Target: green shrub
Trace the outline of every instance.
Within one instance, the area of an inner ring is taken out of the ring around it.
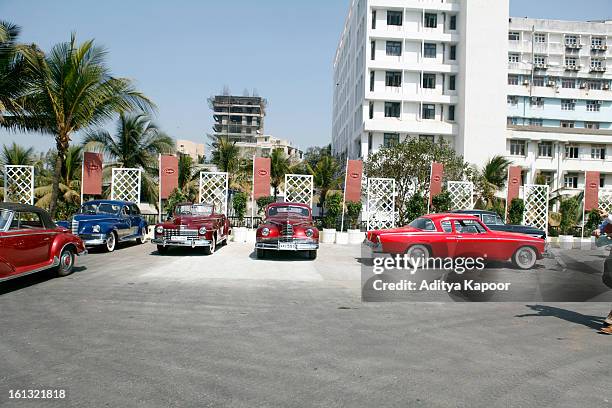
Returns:
[[[232,203],[235,215],[238,217],[239,221],[243,221],[246,212],[247,204],[247,194],[241,191],[237,191],[233,196]]]
[[[578,217],[580,204],[578,200],[574,197],[569,197],[571,198],[562,199],[560,205],[561,220],[559,225],[560,235],[573,235],[576,224]]]
[[[348,201],[346,203],[347,211],[347,215],[349,223],[349,227],[353,229],[359,229],[358,220],[362,207],[362,203],[358,202]]]
[[[587,220],[585,224],[584,231],[584,236],[587,237],[591,235],[594,230],[598,228],[598,227],[601,222],[601,217],[598,209],[593,209],[588,212],[587,216]]]
[[[508,211],[508,222],[511,224],[521,224],[523,220],[525,208],[524,201],[519,198],[514,198],[511,202]]]
[[[337,221],[340,216],[342,212],[342,204],[343,198],[341,194],[337,193],[334,193],[327,196],[325,202],[326,215],[325,215],[323,224],[325,228],[335,229],[336,227]]]
[[[190,201],[183,191],[177,188],[172,191],[165,204],[165,211],[170,215],[172,215],[176,205],[182,203]]]
[[[262,215],[267,205],[275,202],[277,200],[272,196],[264,196],[257,199],[256,202],[258,209],[258,214]]]
[[[505,208],[505,202],[502,200],[497,199],[499,200],[494,200],[492,204],[488,210],[493,211],[499,215],[502,219],[504,218]]]
[[[419,194],[413,194],[407,202],[406,205],[406,220],[409,222],[425,214],[427,210],[427,199]]]
[[[452,203],[450,194],[447,190],[443,190],[442,192],[432,198],[432,212],[441,213],[449,211],[451,208]]]

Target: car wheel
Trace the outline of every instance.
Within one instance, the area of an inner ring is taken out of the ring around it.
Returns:
[[[146,230],[145,232],[143,228],[142,235],[140,237],[136,238],[136,242],[139,246],[140,245],[144,243],[145,243],[146,239]]]
[[[207,255],[211,255],[215,252],[216,248],[216,237],[217,236],[213,235],[210,245],[204,248],[204,253]]]
[[[157,245],[157,250],[158,254],[162,255],[167,253],[168,249],[168,248],[162,245]]]
[[[537,260],[537,255],[535,250],[532,247],[524,246],[517,249],[512,258],[512,261],[515,266],[523,270],[527,270],[533,268]]]
[[[256,249],[256,258],[259,259],[264,259],[266,257],[266,253],[264,249]]]
[[[309,251],[308,252],[308,258],[311,260],[315,260],[317,257],[317,250],[311,250]]]
[[[75,253],[73,249],[69,248],[65,248],[60,255],[60,261],[59,265],[57,269],[57,276],[65,276],[70,275],[73,271],[74,266],[75,262]]]
[[[105,247],[106,252],[112,252],[115,250],[117,239],[115,232],[111,232],[108,237],[106,242]]]
[[[428,259],[431,255],[429,249],[424,245],[420,244],[416,244],[408,248],[409,249],[405,252],[409,260],[412,259],[416,259],[423,258]]]

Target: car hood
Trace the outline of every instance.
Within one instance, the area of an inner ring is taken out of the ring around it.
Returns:
[[[281,225],[288,224],[304,226],[307,225],[312,225],[312,221],[308,218],[304,217],[297,217],[293,215],[274,215],[276,216],[266,218],[266,223],[277,225]]]
[[[108,214],[75,214],[72,219],[81,222],[115,222],[119,217],[119,216]]]
[[[542,239],[533,237],[524,233],[513,232],[505,231],[498,231],[492,230],[492,233],[499,237],[508,238],[512,238],[521,240],[526,241],[532,241],[536,242],[543,241]]]
[[[188,216],[184,215],[174,217],[173,219],[162,224],[166,228],[172,228],[178,226],[188,226],[192,225],[205,226],[212,225],[221,215],[201,216]]]

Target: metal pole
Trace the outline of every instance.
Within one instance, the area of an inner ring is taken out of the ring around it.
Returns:
[[[347,155],[345,171],[345,179],[343,195],[342,213],[341,220],[341,228],[340,232],[343,232],[344,228],[344,216],[345,212],[346,194],[347,183],[348,171],[348,155]]]
[[[4,169],[4,202],[8,202],[8,182],[7,167],[5,164]]]
[[[162,223],[162,197],[161,199],[162,191],[161,185],[162,181],[162,175],[161,156],[161,152],[158,156],[158,188],[158,222]]]
[[[83,205],[83,196],[84,178],[84,173],[85,161],[84,157],[85,157],[83,154],[82,167],[81,175],[80,192],[80,205]]]
[[[430,211],[430,206],[432,198],[431,191],[431,186],[433,170],[433,161],[430,165],[430,178],[429,191],[429,195],[427,203],[427,212],[429,215]]]
[[[252,175],[252,191],[251,200],[252,204],[251,213],[251,229],[255,228],[254,227],[253,218],[254,220],[254,212],[255,204],[256,204],[254,195],[255,175],[255,161],[256,155],[254,152],[253,156]]]

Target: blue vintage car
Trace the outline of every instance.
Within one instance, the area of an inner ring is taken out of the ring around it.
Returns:
[[[137,205],[131,202],[110,200],[97,200],[87,202],[81,206],[79,213],[75,214],[70,221],[58,222],[58,224],[72,230],[73,234],[78,235],[88,247],[95,246],[102,246],[108,252],[114,251],[117,243],[127,241],[135,241],[140,244],[145,241],[148,226]]]

